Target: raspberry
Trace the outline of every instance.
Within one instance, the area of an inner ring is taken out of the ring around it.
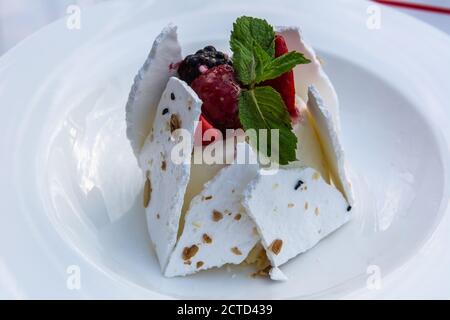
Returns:
[[[232,65],[232,63],[228,56],[224,53],[216,50],[213,46],[207,46],[193,54],[186,56],[184,60],[180,64],[178,68],[178,72],[180,79],[184,80],[190,85],[194,79],[198,77],[202,73],[206,70],[215,66],[221,65],[223,64]]]
[[[240,88],[234,76],[234,70],[231,65],[223,64],[209,69],[194,80],[191,85],[192,88],[198,95],[203,102],[202,109],[202,114],[209,123],[223,132],[227,129],[236,129],[241,127],[238,115],[238,100],[240,92]]]
[[[286,106],[288,111],[292,118],[297,118],[299,115],[298,109],[296,108],[295,101],[295,88],[294,75],[292,70],[283,74],[277,78],[269,80],[264,82],[263,85],[271,86],[278,92],[279,92]],[[275,37],[275,56],[278,57],[288,52],[288,49],[285,40],[282,36],[277,34]]]

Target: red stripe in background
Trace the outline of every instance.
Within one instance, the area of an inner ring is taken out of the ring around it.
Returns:
[[[408,2],[391,0],[372,0],[375,2],[381,4],[389,5],[394,6],[411,9],[419,10],[438,13],[449,14],[450,14],[450,8],[441,7],[437,6],[422,4]]]

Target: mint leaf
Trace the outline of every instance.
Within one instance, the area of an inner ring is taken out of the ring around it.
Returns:
[[[242,90],[239,99],[239,115],[241,123],[245,130],[254,129],[257,131],[261,129],[267,129],[267,146],[268,156],[273,159],[274,154],[270,154],[272,147],[279,157],[278,162],[282,165],[288,164],[288,162],[296,160],[296,152],[297,138],[292,131],[291,119],[287,110],[279,93],[271,87],[265,86],[257,87],[252,90]],[[271,129],[279,129],[279,146],[271,146]],[[249,141],[257,150],[261,150],[260,142],[258,137],[257,141]]]
[[[275,52],[274,45],[274,41],[275,33],[272,26],[268,24],[266,20],[252,17],[242,16],[237,19],[233,25],[230,41],[230,45],[233,52],[235,52],[243,47],[247,47],[251,51],[254,42],[260,45],[263,50],[271,57],[273,57]]]
[[[259,44],[255,43],[254,44],[253,50],[253,54],[255,61],[255,76],[252,80],[253,83],[256,84],[258,79],[263,77],[265,72],[266,66],[274,59],[268,55]]]
[[[311,62],[310,60],[304,57],[304,55],[298,52],[292,51],[278,57],[270,61],[266,61],[263,67],[262,71],[256,73],[255,83],[259,83],[267,80],[274,79],[287,72],[299,64],[306,64]]]
[[[254,52],[255,48],[265,53],[266,57],[273,58],[274,52],[274,38],[275,34],[272,27],[265,20],[243,16],[237,19],[233,26],[230,41],[230,46],[233,52],[233,64],[236,71],[238,79],[245,85],[252,85],[258,73],[261,74],[264,65],[259,61],[257,61],[257,56]],[[271,60],[265,59],[264,64]]]
[[[256,77],[256,63],[255,58],[252,52],[246,47],[242,47],[241,49],[234,51],[233,60],[233,66],[236,72],[237,77],[243,85],[251,85]]]

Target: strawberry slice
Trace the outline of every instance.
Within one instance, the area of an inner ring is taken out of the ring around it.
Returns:
[[[299,113],[295,103],[295,86],[293,70],[292,70],[283,74],[277,78],[269,80],[264,82],[263,85],[271,86],[278,92],[279,92],[284,102],[291,117],[295,119],[299,117]],[[281,35],[277,34],[275,37],[275,58],[285,54],[289,51],[286,44],[285,39]]]
[[[195,145],[199,145],[201,144],[205,146],[208,145],[213,142],[220,138],[220,131],[213,126],[201,113],[199,120],[199,125],[201,125],[201,130],[200,132],[200,127],[197,127],[197,129],[194,136],[195,136]],[[207,141],[203,139],[205,132],[210,129],[215,130],[215,131],[208,133],[211,134],[212,132],[212,137],[211,141]]]
[[[200,115],[200,121],[202,125],[202,132],[204,133],[209,129],[214,129],[214,128],[203,115]]]

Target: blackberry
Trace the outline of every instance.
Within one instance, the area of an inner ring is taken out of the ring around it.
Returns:
[[[218,51],[212,46],[207,46],[193,54],[186,56],[184,60],[180,64],[178,68],[178,72],[180,79],[184,80],[190,85],[194,79],[198,77],[202,73],[211,68],[219,65],[226,64],[232,66],[232,62],[227,55],[222,52]],[[201,70],[202,65],[204,70]]]

